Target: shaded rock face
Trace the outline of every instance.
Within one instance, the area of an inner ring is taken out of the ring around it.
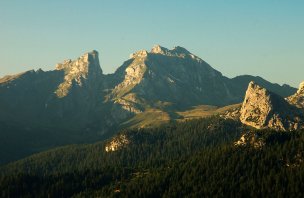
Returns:
[[[234,90],[240,91],[243,95],[245,93],[248,87],[248,84],[252,81],[253,81],[257,84],[278,95],[284,98],[292,95],[296,93],[297,91],[297,89],[285,84],[281,86],[281,85],[275,83],[271,83],[268,81],[258,76],[242,75],[231,79],[231,80],[235,86],[236,86]]]
[[[304,82],[302,82],[299,86],[299,88],[297,92],[293,95],[287,98],[287,100],[289,103],[294,105],[298,107],[299,108],[304,109]]]
[[[16,123],[31,123],[35,122],[39,123],[42,119],[42,115],[44,111],[46,102],[51,98],[54,92],[63,80],[64,76],[64,71],[55,71],[45,72],[41,70],[36,71],[32,70],[17,75],[4,77],[4,79],[0,84],[0,117],[1,121]]]
[[[104,77],[99,62],[97,51],[93,51],[83,55],[75,60],[67,60],[62,63],[56,65],[56,70],[45,72],[41,70],[35,71],[30,71],[20,74],[12,76],[6,76],[0,80],[0,120],[5,122],[16,123],[28,126],[54,127],[81,130],[84,128],[88,129],[93,126],[94,130],[103,131],[129,116],[121,108],[115,107],[111,104],[105,104],[103,91],[104,87]]]
[[[64,75],[62,81],[53,92],[45,103],[44,116],[49,118],[52,123],[60,122],[64,119],[64,125],[71,125],[78,129],[79,125],[83,127],[90,123],[98,122],[98,118],[96,118],[96,114],[103,108],[103,95],[102,91],[103,77],[102,71],[99,62],[97,50],[83,55],[74,61],[70,60],[67,60],[62,63],[56,65],[56,71],[61,71]]]
[[[281,97],[261,87],[253,82],[250,83],[246,92],[245,98],[240,111],[240,121],[245,124],[253,127],[258,129],[269,128],[277,130],[293,130],[298,129],[303,127],[303,116],[301,112],[295,107],[291,105]]]

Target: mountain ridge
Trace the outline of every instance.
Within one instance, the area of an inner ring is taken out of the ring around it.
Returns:
[[[100,140],[114,135],[121,129],[127,127],[152,127],[161,123],[165,123],[203,117],[216,114],[223,110],[219,107],[242,102],[244,97],[244,93],[248,84],[248,80],[258,80],[264,83],[265,87],[284,97],[290,96],[296,92],[295,88],[273,84],[259,77],[248,76],[238,77],[231,79],[224,76],[203,60],[182,47],[176,47],[170,50],[156,44],[150,51],[142,50],[134,53],[112,74],[103,74],[99,61],[98,52],[94,50],[81,56],[74,60],[67,60],[56,65],[53,71],[33,70],[13,76],[7,76],[0,79],[0,122],[21,126],[15,131],[24,131],[27,127],[36,129],[28,134],[37,135],[36,128],[49,133],[49,131],[70,131],[61,135],[51,135],[45,142],[49,142],[45,145],[26,148],[20,147],[21,150],[40,151],[47,148],[65,144],[63,140],[59,145],[57,138],[68,139],[76,139],[82,142],[90,140]],[[16,140],[8,134],[9,139],[2,145],[13,144]],[[10,132],[6,129],[2,132],[4,136]]]

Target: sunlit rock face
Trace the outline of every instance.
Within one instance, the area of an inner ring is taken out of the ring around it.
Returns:
[[[235,89],[232,85],[229,79],[224,76],[201,59],[182,47],[176,47],[171,50],[156,44],[149,52],[145,50],[141,50],[130,55],[130,59],[123,64],[115,73],[116,79],[120,79],[117,84],[107,98],[122,106],[122,108],[127,109],[131,112],[136,114],[140,113],[148,108],[158,108],[157,104],[167,102],[177,107],[184,108],[200,104],[223,105],[235,103],[241,101],[243,96],[239,93],[235,93]]]
[[[242,135],[239,140],[238,140],[233,144],[238,147],[243,147],[248,146],[252,147],[256,149],[261,149],[266,145],[265,140],[261,137],[260,137],[258,133],[253,132],[249,131],[249,132],[242,134]]]
[[[277,130],[293,130],[298,129],[303,127],[303,116],[301,112],[295,107],[291,105],[281,97],[261,87],[253,82],[250,82],[245,97],[240,113],[240,121],[245,124],[253,127],[258,129],[269,128]]]
[[[304,82],[302,82],[299,86],[299,88],[297,92],[293,95],[287,98],[287,101],[292,104],[298,106],[296,107],[304,109]]]
[[[64,77],[64,82],[61,83],[58,88],[55,92],[58,97],[63,97],[67,96],[68,93],[71,88],[73,83],[74,83],[78,86],[83,86],[84,83],[88,86],[92,86],[102,78],[102,71],[100,65],[99,66],[98,52],[94,50],[93,52],[87,53],[80,57],[76,60],[72,61],[73,60],[66,60],[62,63],[56,65],[56,70],[60,70],[64,71],[65,76]]]
[[[126,135],[122,134],[120,135],[119,135],[113,138],[105,147],[105,151],[108,152],[113,152],[121,149],[131,143],[130,142],[130,141]]]

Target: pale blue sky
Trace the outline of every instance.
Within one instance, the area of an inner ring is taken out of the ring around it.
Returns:
[[[304,0],[217,0],[158,0],[148,1],[128,0],[88,0],[84,1],[70,0],[0,0],[0,76],[21,72],[25,70],[41,68],[45,70],[52,70],[55,64],[69,58],[75,58],[88,51],[95,49],[99,51],[101,66],[105,73],[111,73],[125,61],[132,52],[142,49],[150,49],[155,43],[170,48],[178,45],[186,48],[206,61],[229,78],[243,74],[259,75],[273,82],[284,83],[297,87],[300,81],[304,81]]]

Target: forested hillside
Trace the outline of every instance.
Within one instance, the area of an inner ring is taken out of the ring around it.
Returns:
[[[13,163],[1,168],[0,188],[3,197],[122,197],[200,197],[204,196],[233,197],[237,196],[302,197],[302,190],[304,186],[304,166],[303,162],[304,150],[304,131],[287,132],[265,131],[253,131],[232,120],[225,120],[218,117],[213,117],[206,119],[196,120],[180,123],[173,123],[152,129],[128,130],[120,132],[131,142],[114,152],[106,152],[105,147],[111,140],[94,144],[66,146],[32,156],[23,160]],[[249,144],[245,146],[235,146],[234,142],[238,140],[242,133],[250,131],[266,144],[258,149]]]

